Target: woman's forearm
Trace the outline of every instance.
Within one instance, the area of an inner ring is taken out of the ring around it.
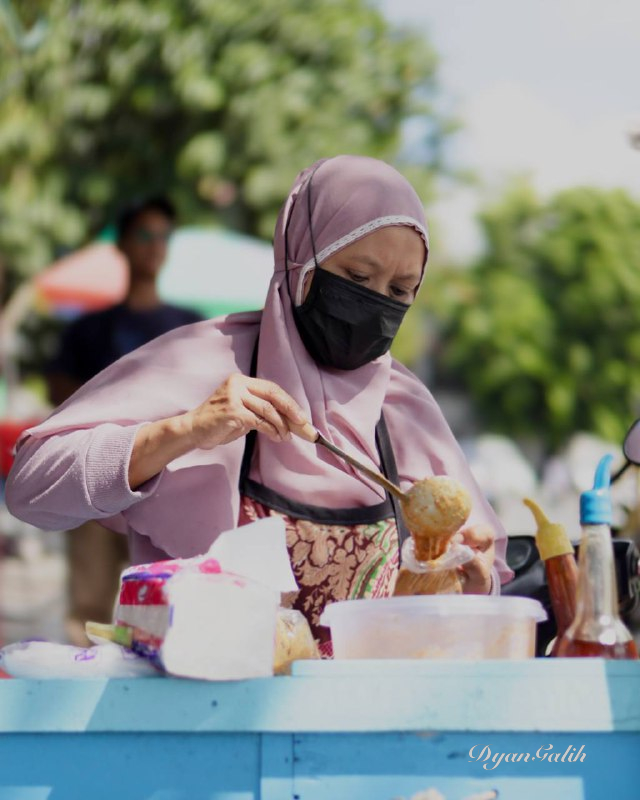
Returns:
[[[88,519],[115,518],[137,503],[153,495],[165,466],[194,449],[210,450],[234,441],[255,429],[278,442],[290,436],[290,427],[304,424],[307,420],[298,405],[275,384],[237,374],[232,375],[199,406],[190,411],[160,420],[126,425],[104,422],[91,427],[64,430],[44,436],[36,429],[21,443],[6,486],[6,501],[12,515],[49,530],[75,527]]]
[[[191,419],[189,413],[153,422],[143,426],[137,431],[129,463],[128,472],[129,487],[133,491],[162,471],[170,462],[194,449],[195,445],[192,433]]]

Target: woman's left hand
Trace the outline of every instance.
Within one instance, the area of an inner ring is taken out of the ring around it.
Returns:
[[[460,530],[456,535],[456,540],[472,548],[475,552],[475,558],[458,568],[463,584],[463,593],[468,594],[488,594],[491,590],[491,572],[495,557],[495,533],[489,526],[480,524],[467,527]]]

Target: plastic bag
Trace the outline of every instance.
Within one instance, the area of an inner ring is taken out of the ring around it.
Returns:
[[[425,562],[416,560],[415,553],[414,542],[412,537],[408,537],[403,544],[402,551],[402,565],[413,572],[418,573],[433,573],[451,570],[472,560],[475,555],[474,551],[468,546],[454,541],[439,558]]]
[[[291,663],[296,660],[321,658],[317,644],[312,634],[307,620],[301,612],[293,609],[279,608],[277,617],[276,630],[276,644],[274,656],[274,674],[278,675],[289,674]]]
[[[458,594],[462,592],[462,583],[457,568],[472,560],[475,555],[474,551],[466,545],[454,541],[440,558],[425,562],[416,559],[413,538],[409,537],[405,541],[402,548],[402,566],[399,572],[394,591],[394,596],[446,594]]]
[[[28,641],[8,645],[0,650],[0,668],[14,678],[37,679],[129,678],[156,676],[160,674],[147,660],[139,657],[126,648],[110,642],[87,648],[41,641]]]
[[[174,559],[131,567],[122,574],[120,592],[112,629],[97,632],[107,638],[129,636],[132,650],[173,675],[210,680],[229,680],[272,675],[277,611],[282,593],[296,591],[297,587],[287,550],[285,525],[281,518],[267,518],[220,534],[206,554],[188,559]]]

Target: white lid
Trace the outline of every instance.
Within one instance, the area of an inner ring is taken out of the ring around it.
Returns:
[[[360,599],[334,602],[327,605],[320,618],[320,625],[329,626],[344,613],[353,614],[374,614],[378,612],[391,611],[398,613],[417,614],[435,616],[504,616],[520,618],[531,618],[538,622],[544,621],[548,618],[545,610],[540,602],[531,598],[515,596],[453,595],[404,596],[374,599]]]

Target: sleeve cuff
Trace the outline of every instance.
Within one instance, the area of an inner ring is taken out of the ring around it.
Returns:
[[[501,585],[500,576],[497,570],[492,566],[491,573],[491,584],[490,588],[489,595],[499,596],[501,593]]]
[[[162,476],[162,471],[133,492],[128,483],[128,472],[130,459],[137,432],[147,422],[135,425],[124,426],[108,423],[101,425],[94,429],[86,454],[85,467],[86,488],[90,503],[99,513],[109,515],[118,514],[143,499],[153,494]]]

